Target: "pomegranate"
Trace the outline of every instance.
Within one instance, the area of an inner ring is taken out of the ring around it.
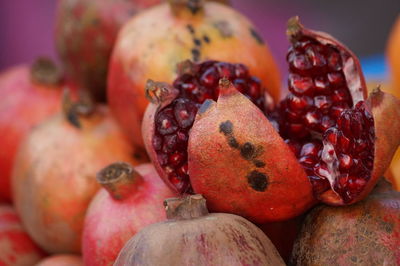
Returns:
[[[47,59],[38,58],[32,66],[23,65],[12,68],[4,72],[0,76],[0,180],[0,197],[10,202],[11,198],[10,177],[15,155],[20,142],[23,138],[31,129],[35,125],[59,111],[61,105],[60,101],[62,80],[61,79],[61,73],[53,62]]]
[[[121,251],[115,264],[116,266],[123,265],[284,265],[283,261],[269,239],[257,227],[241,217],[230,214],[217,213],[209,214],[206,206],[205,199],[200,195],[194,195],[184,198],[167,199],[165,203],[168,220],[163,222],[148,226],[129,240]]]
[[[272,112],[268,99],[264,101],[265,110],[246,91],[244,96],[239,91],[243,92],[242,84],[231,83],[230,72],[222,75],[229,78],[220,80],[219,97],[215,104],[215,93],[199,107],[200,100],[193,104],[192,95],[182,96],[192,82],[188,82],[184,90],[178,87],[180,80],[187,77],[182,75],[170,86],[165,84],[150,82],[147,91],[154,103],[147,109],[143,126],[143,133],[147,150],[161,177],[180,193],[193,191],[202,194],[207,198],[209,208],[214,211],[238,214],[254,222],[261,223],[290,219],[301,214],[315,202],[314,198],[333,205],[344,205],[354,203],[362,199],[368,194],[387,168],[400,140],[400,103],[398,99],[377,89],[373,92],[368,100],[363,75],[357,59],[345,46],[326,34],[305,29],[296,18],[289,20],[288,34],[292,44],[287,57],[290,66],[289,93]],[[198,70],[194,73],[204,74]]]
[[[82,251],[85,265],[112,265],[116,259],[125,242],[147,225],[165,220],[165,212],[162,206],[163,200],[168,197],[173,197],[174,193],[162,182],[152,164],[145,164],[132,168],[129,164],[120,162],[109,165],[97,174],[97,181],[104,187],[96,195],[89,206],[84,223]]]
[[[41,249],[35,244],[23,228],[17,215],[13,208],[9,205],[5,204],[1,204],[0,207],[0,265],[9,266],[19,266],[32,265],[39,261],[45,255]]]
[[[328,206],[320,206],[311,211],[306,218],[298,238],[295,243],[291,261],[293,265],[400,265],[400,193],[384,187],[389,185],[386,181],[382,180],[375,191],[366,199],[353,205],[340,208]]]
[[[275,222],[266,223],[258,226],[267,236],[271,241],[274,245],[285,262],[289,262],[295,240],[300,231],[303,222],[305,217],[306,216],[302,215],[285,221]]]
[[[17,210],[25,227],[34,240],[45,250],[50,253],[68,253],[80,251],[82,231],[85,213],[91,199],[99,188],[94,176],[98,170],[117,160],[123,160],[136,164],[146,157],[138,153],[133,157],[134,152],[121,134],[119,129],[110,115],[107,108],[103,106],[89,108],[81,102],[71,103],[66,96],[64,103],[64,112],[56,115],[33,129],[21,145],[15,163],[12,179],[14,201]]]
[[[55,255],[48,257],[40,261],[36,266],[82,266],[84,265],[81,256],[75,255]]]
[[[147,103],[144,90],[147,79],[151,79],[167,82],[172,82],[177,73],[176,63],[189,59],[198,62],[205,60],[219,60],[246,64],[249,68],[251,73],[259,77],[275,99],[279,98],[280,79],[277,66],[268,48],[251,23],[242,15],[228,6],[213,2],[206,2],[202,0],[170,0],[165,3],[141,13],[125,24],[119,34],[111,57],[107,91],[111,111],[115,114],[117,120],[135,145],[143,146],[140,128]]]
[[[144,9],[157,4],[162,0],[70,0],[59,0],[56,18],[56,27],[55,31],[56,47],[59,54],[63,62],[67,73],[70,78],[78,82],[80,86],[89,90],[94,98],[101,101],[105,101],[105,93],[108,64],[110,55],[119,30],[126,21],[138,12]]]

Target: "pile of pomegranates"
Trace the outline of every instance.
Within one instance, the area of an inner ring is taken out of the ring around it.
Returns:
[[[280,73],[267,45],[251,22],[225,0],[59,0],[55,33],[57,49],[63,69],[59,69],[51,60],[41,58],[32,65],[16,67],[0,74],[0,265],[8,265],[262,265],[316,265],[366,263],[394,265],[400,263],[400,192],[395,192],[383,178],[400,143],[400,100],[379,87],[368,90],[358,58],[343,44],[330,35],[305,28],[296,17],[290,18],[286,32],[290,45],[286,58],[288,68],[287,93],[282,96]],[[391,59],[396,55],[396,37],[392,37],[389,49]],[[398,63],[391,61],[394,71]]]

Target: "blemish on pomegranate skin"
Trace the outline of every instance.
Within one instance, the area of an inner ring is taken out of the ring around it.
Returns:
[[[256,167],[259,168],[265,167],[266,164],[264,164],[266,163],[258,160],[254,160],[253,162]]]
[[[221,132],[226,136],[231,135],[233,132],[233,125],[231,121],[227,120],[227,121],[221,123],[219,127],[220,131]]]
[[[250,32],[252,36],[260,45],[264,45],[264,40],[262,38],[254,28],[250,28]]]
[[[203,41],[208,44],[209,43],[211,42],[210,38],[206,35],[203,36]]]
[[[221,20],[223,21],[219,21],[215,22],[213,26],[219,31],[220,35],[224,38],[229,38],[233,36],[233,31],[230,25],[227,21]]]
[[[255,190],[257,191],[264,192],[266,189],[268,185],[268,178],[266,174],[259,172],[256,170],[255,170],[251,172],[250,173],[247,177],[249,185]]]
[[[191,51],[192,55],[192,59],[194,62],[198,62],[200,59],[200,50],[197,48],[193,48]]]
[[[192,25],[189,24],[186,26],[190,33],[193,34],[195,33],[195,30]]]
[[[240,149],[241,155],[243,157],[247,160],[249,160],[253,159],[256,155],[256,150],[253,144],[246,142],[246,143],[242,145]]]

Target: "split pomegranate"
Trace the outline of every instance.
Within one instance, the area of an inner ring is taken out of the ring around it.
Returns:
[[[15,155],[21,141],[24,137],[35,125],[59,111],[61,104],[61,85],[62,87],[61,73],[53,62],[47,59],[38,58],[32,66],[23,65],[12,68],[4,72],[0,76],[0,181],[0,197],[10,202],[11,198],[10,177]]]
[[[13,208],[9,205],[5,204],[1,204],[0,207],[0,265],[9,266],[18,266],[33,265],[45,256],[44,252],[35,244],[23,228],[20,222],[20,220]]]
[[[328,206],[320,206],[312,210],[307,216],[300,233],[295,243],[290,265],[400,265],[400,192],[393,191],[388,183],[382,179],[377,188],[365,200],[353,205],[339,208]]]
[[[162,2],[160,0],[69,0],[59,0],[57,10],[55,35],[57,51],[63,61],[68,77],[75,81],[77,81],[82,88],[89,89],[94,98],[101,101],[105,101],[105,93],[108,64],[110,55],[119,30],[125,22],[129,20],[136,13],[144,9]]]
[[[86,214],[82,239],[82,252],[85,265],[112,265],[126,242],[141,229],[148,225],[165,220],[165,212],[162,207],[163,199],[174,196],[174,194],[162,181],[151,164],[145,164],[132,168],[132,166],[126,163],[114,163],[101,170],[97,175],[97,181],[104,187],[96,195],[93,199]]]
[[[129,240],[121,251],[115,264],[116,266],[123,265],[284,265],[283,261],[269,239],[263,234],[261,230],[242,217],[230,214],[220,213],[209,214],[206,205],[205,199],[200,195],[193,195],[185,198],[166,199],[165,204],[168,220],[163,222],[148,226]]]
[[[42,260],[37,264],[34,266],[84,266],[81,256],[75,255],[53,255]]]
[[[400,103],[398,99],[377,89],[373,91],[368,99],[363,75],[357,58],[342,44],[327,34],[305,29],[299,22],[297,17],[289,21],[288,34],[292,44],[287,57],[290,66],[289,93],[272,112],[270,101],[264,100],[264,110],[250,92],[238,93],[245,91],[229,74],[221,74],[229,78],[220,80],[218,103],[214,102],[216,95],[207,96],[201,107],[192,104],[194,96],[180,92],[190,90],[192,81],[183,89],[178,87],[179,83],[187,74],[179,76],[172,86],[150,82],[147,89],[154,103],[148,107],[143,125],[143,132],[147,150],[162,178],[179,192],[191,192],[191,185],[194,192],[204,194],[208,201],[208,207],[214,211],[236,213],[254,222],[261,223],[290,219],[301,214],[315,202],[314,198],[333,205],[345,205],[357,202],[367,195],[385,171],[400,141]],[[193,116],[199,110],[193,124]],[[250,84],[249,80],[242,83]]]
[[[257,76],[268,89],[274,99],[279,100],[280,80],[277,66],[266,44],[249,21],[242,15],[228,6],[217,3],[202,0],[198,1],[188,0],[170,0],[158,6],[140,13],[124,25],[120,32],[111,57],[107,91],[110,108],[120,124],[135,145],[144,146],[140,131],[144,112],[148,102],[145,97],[145,86],[147,79],[151,79],[170,83],[176,78],[178,62],[190,59],[195,62],[207,60],[216,60],[246,64],[253,75]]]
[[[148,107],[143,124],[143,132],[146,148],[160,175],[171,188],[180,193],[192,192],[188,173],[187,148],[189,133],[200,105],[207,99],[216,99],[219,93],[218,86],[219,79],[227,77],[248,97],[262,110],[268,111],[272,108],[271,103],[259,79],[250,75],[248,68],[242,64],[233,64],[215,61],[208,61],[196,64],[188,60],[179,65],[179,76],[174,82],[172,87],[166,84],[149,81],[146,87],[146,93],[153,104]]]
[[[14,202],[23,224],[36,243],[49,253],[64,253],[80,252],[81,238],[85,213],[90,201],[99,188],[95,178],[96,171],[117,160],[122,160],[136,164],[144,160],[145,156],[133,151],[110,115],[107,108],[103,106],[90,107],[80,102],[72,104],[67,96],[64,102],[64,113],[58,114],[34,128],[21,145],[15,162],[12,180]]]

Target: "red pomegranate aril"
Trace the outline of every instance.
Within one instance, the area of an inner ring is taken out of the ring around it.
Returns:
[[[327,139],[329,143],[333,144],[331,145],[336,145],[337,142],[338,132],[337,128],[329,128],[325,133],[325,139]]]
[[[335,119],[338,118],[343,111],[349,108],[349,105],[345,102],[336,102],[338,103],[334,103],[334,104],[330,111],[330,115]]]
[[[241,64],[235,64],[235,73],[236,77],[241,78],[245,78],[249,75],[248,70],[248,69],[245,65]]]
[[[340,169],[343,170],[349,170],[352,165],[353,162],[350,156],[346,154],[341,154],[339,157]]]
[[[328,74],[327,76],[328,80],[332,86],[338,87],[344,84],[344,78],[342,73],[340,72],[333,72]]]
[[[350,110],[347,110],[343,111],[340,117],[337,121],[338,127],[345,135],[351,137],[352,135],[350,121],[351,117],[351,113]],[[360,123],[358,122],[357,122],[358,124]]]
[[[310,106],[312,105],[312,99],[306,96],[301,96],[291,95],[287,97],[288,101],[289,107],[292,111],[297,112],[301,112],[306,109]]]
[[[164,170],[171,184],[181,193],[191,191],[189,181],[187,159],[187,145],[189,132],[197,113],[199,106],[208,99],[217,99],[219,93],[218,88],[218,83],[221,78],[228,77],[244,95],[254,102],[258,107],[265,111],[264,89],[261,86],[261,82],[258,78],[250,76],[247,67],[241,64],[235,64],[213,61],[208,61],[197,64],[185,62],[190,65],[182,65],[183,74],[174,81],[173,87],[178,90],[178,94],[176,98],[172,100],[155,114],[155,135],[153,136],[152,143],[154,149],[157,153],[157,159],[159,163]]]
[[[315,141],[313,142],[307,143],[303,145],[301,150],[300,153],[300,157],[307,156],[315,156],[315,157],[319,155],[319,152],[321,148],[321,144]]]
[[[339,151],[342,152],[348,152],[351,146],[351,140],[342,134],[338,136],[338,146],[337,146]]]
[[[311,69],[312,67],[311,63],[307,57],[303,54],[299,54],[295,52],[289,56],[289,65],[293,71],[301,73]]]
[[[326,80],[325,77],[321,76],[317,76],[319,77],[314,78],[315,92],[323,95],[326,94],[330,93],[330,90],[329,85]]]
[[[285,142],[289,147],[295,155],[296,157],[300,154],[299,153],[301,147],[299,143],[289,139],[286,139]]]
[[[327,131],[327,130],[335,125],[335,122],[328,116],[326,115],[322,117],[320,127],[320,132],[324,132]]]
[[[289,77],[289,90],[293,92],[294,93],[301,94],[299,95],[311,93],[314,85],[312,79],[308,77],[303,77],[296,74],[290,74]]]
[[[319,95],[314,97],[314,104],[320,111],[325,113],[329,110],[332,105],[331,97],[323,95]]]
[[[328,60],[327,59],[328,65],[328,67],[333,71],[338,71],[342,70],[342,63],[341,58],[339,53],[335,51],[336,50],[332,48],[328,53],[329,53]]]
[[[310,129],[317,129],[318,126],[321,122],[321,116],[319,111],[315,110],[307,113],[304,118],[304,122],[306,126]]]
[[[305,49],[305,53],[310,60],[312,65],[312,67],[320,68],[325,66],[326,65],[326,61],[325,59],[320,53],[321,50],[319,46],[311,45]]]
[[[345,102],[349,100],[350,98],[349,94],[346,89],[342,88],[334,90],[332,96],[332,100],[335,102]]]
[[[210,88],[217,86],[219,78],[219,76],[216,69],[215,68],[212,68],[208,69],[204,72],[199,81],[200,81],[201,85]]]
[[[304,157],[300,157],[299,162],[299,163],[303,165],[303,166],[310,167],[314,166],[317,161],[317,158],[313,156],[302,156]]]

